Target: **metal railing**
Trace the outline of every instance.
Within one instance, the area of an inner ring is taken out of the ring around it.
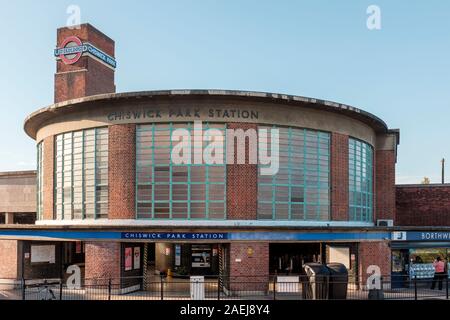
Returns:
[[[358,278],[350,278],[346,280],[337,280],[327,277],[319,277],[313,278],[303,275],[289,277],[267,276],[259,276],[207,277],[201,282],[192,281],[188,278],[176,278],[156,276],[145,279],[140,277],[101,279],[86,279],[78,288],[58,279],[44,279],[34,280],[0,279],[0,300],[173,300],[316,300],[361,300],[374,299],[397,300],[449,299],[449,277],[442,278],[434,283],[436,288],[432,289],[432,279],[411,278],[407,276],[391,278],[391,276],[380,277],[380,286],[375,288],[367,287],[366,279]]]

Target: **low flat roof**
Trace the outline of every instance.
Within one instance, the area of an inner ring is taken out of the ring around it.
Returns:
[[[37,132],[50,118],[69,111],[73,112],[85,110],[95,104],[100,107],[100,103],[104,102],[106,107],[107,102],[125,100],[135,100],[141,102],[146,99],[150,100],[154,98],[196,98],[215,97],[225,99],[239,99],[245,101],[253,101],[279,103],[285,105],[298,105],[304,107],[337,113],[345,115],[360,121],[370,126],[378,133],[392,133],[397,135],[397,141],[399,141],[399,130],[390,130],[384,121],[372,114],[361,109],[348,105],[320,99],[291,95],[263,92],[232,90],[193,90],[188,89],[184,90],[173,90],[151,91],[120,93],[114,93],[91,96],[60,102],[38,110],[28,116],[25,120],[24,125],[24,129],[27,134],[35,140]]]
[[[0,172],[0,178],[3,177],[16,177],[27,176],[31,176],[36,175],[36,170],[29,170],[25,171],[14,171]]]

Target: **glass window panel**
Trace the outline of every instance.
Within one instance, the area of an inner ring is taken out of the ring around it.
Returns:
[[[349,138],[349,195],[350,220],[355,221],[372,222],[373,218],[373,206],[372,202],[373,192],[372,178],[373,172],[373,149],[369,144],[352,138]]]
[[[329,220],[329,174],[330,160],[329,156],[330,142],[330,133],[294,128],[285,128],[275,128],[280,130],[280,170],[273,176],[262,176],[259,169],[258,184],[258,219],[267,219],[320,220],[324,221]],[[261,126],[260,129],[268,129],[276,127]],[[275,217],[273,217],[272,211],[275,211]],[[266,149],[271,149],[269,144]]]

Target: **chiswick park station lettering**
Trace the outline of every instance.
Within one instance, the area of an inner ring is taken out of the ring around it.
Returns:
[[[121,234],[121,239],[137,239],[160,240],[224,240],[228,239],[228,233],[163,233],[155,232],[151,233],[133,232],[126,232]]]
[[[259,119],[259,112],[254,110],[236,109],[215,109],[185,108],[162,109],[152,108],[144,108],[140,109],[126,110],[112,112],[107,115],[108,121],[137,120],[164,118],[174,119],[193,118],[201,119],[210,118],[219,119],[217,118],[228,119],[250,119],[255,120]]]

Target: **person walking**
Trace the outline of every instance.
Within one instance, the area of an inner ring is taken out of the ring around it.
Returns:
[[[443,282],[444,277],[445,279],[446,274],[445,269],[445,265],[444,263],[439,256],[438,256],[435,261],[434,260],[433,266],[435,270],[435,274],[432,283],[431,289],[434,290],[435,288],[436,282],[438,282],[438,286],[439,290],[442,290]]]

